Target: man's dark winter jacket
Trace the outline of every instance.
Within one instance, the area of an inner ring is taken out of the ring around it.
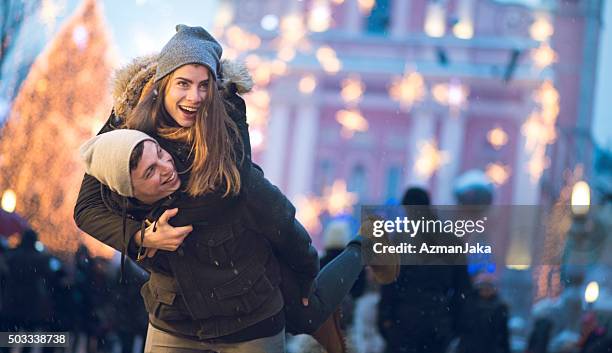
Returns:
[[[223,197],[219,191],[193,198],[179,192],[157,203],[152,209],[133,199],[127,200],[111,192],[92,177],[85,175],[75,210],[75,221],[82,230],[120,251],[127,247],[129,256],[134,259],[136,250],[131,236],[141,229],[141,220],[146,216],[156,219],[165,209],[179,207],[179,213],[169,222],[175,226],[192,224],[194,229],[176,252],[159,251],[153,259],[144,262],[143,266],[151,272],[151,280],[143,286],[142,292],[152,324],[161,329],[179,335],[204,339],[216,338],[236,333],[277,314],[284,306],[279,288],[280,276],[276,256],[291,267],[298,278],[304,298],[310,292],[313,280],[318,272],[318,259],[307,232],[295,224],[295,209],[279,190],[267,181],[260,170],[251,165],[244,102],[226,85],[226,107],[230,115],[238,125],[245,144],[245,161],[241,166],[241,195],[234,197]],[[153,60],[147,59],[133,64],[145,70],[144,74],[131,66],[128,70],[134,78],[124,86],[123,91],[130,94],[115,96],[115,110],[127,114],[140,96],[132,90],[142,89],[144,83],[131,81],[146,80],[155,69]],[[185,170],[189,165],[188,149],[176,143],[158,139],[161,146],[173,155],[178,170]],[[225,82],[245,82],[244,77],[228,78],[233,72],[243,76],[246,71],[224,62]],[[101,132],[109,130],[121,120],[113,114]],[[182,174],[181,181],[186,186],[188,174]],[[125,207],[128,217],[121,217]],[[128,239],[124,238],[124,223]],[[238,86],[238,91],[246,89]]]

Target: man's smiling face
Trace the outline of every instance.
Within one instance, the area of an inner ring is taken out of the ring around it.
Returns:
[[[135,198],[147,204],[151,204],[170,195],[180,188],[181,183],[172,156],[166,151],[160,147],[157,143],[147,140],[142,143],[142,155],[136,167],[130,172],[134,194]]]

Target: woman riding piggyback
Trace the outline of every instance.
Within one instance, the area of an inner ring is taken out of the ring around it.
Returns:
[[[141,60],[123,73],[123,82],[115,95],[115,110],[100,133],[120,128],[136,129],[147,133],[173,157],[177,175],[165,174],[167,169],[156,166],[131,179],[131,193],[118,193],[89,175],[85,175],[75,210],[75,221],[82,230],[134,259],[141,253],[147,260],[141,263],[151,272],[151,280],[141,289],[153,329],[169,336],[214,344],[242,344],[257,341],[257,348],[250,346],[249,351],[278,351],[270,347],[284,346],[284,329],[283,300],[279,287],[281,277],[276,253],[300,275],[300,287],[307,297],[318,270],[317,256],[306,233],[283,240],[276,235],[293,226],[295,209],[272,199],[257,201],[274,203],[261,215],[246,212],[247,202],[256,202],[257,190],[247,192],[252,167],[244,102],[235,92],[249,90],[248,80],[240,76],[245,70],[229,63],[221,63],[221,45],[202,28],[178,25],[175,35],[162,50],[159,56]],[[170,238],[178,239],[175,248],[159,245]],[[161,192],[164,198],[153,197]],[[223,79],[232,77],[232,82]]]

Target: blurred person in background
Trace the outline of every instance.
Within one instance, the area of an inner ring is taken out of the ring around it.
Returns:
[[[9,272],[8,263],[7,265],[6,256],[7,248],[6,243],[3,238],[0,238],[0,331],[5,331],[8,329],[7,320],[5,320],[3,316],[4,312],[3,308],[6,304],[6,293],[5,295],[6,287],[6,283]]]
[[[5,317],[4,306],[6,306],[6,284],[9,273],[9,269],[6,260],[6,253],[7,249],[6,242],[4,238],[0,238],[0,332],[8,331],[9,326],[8,318]],[[0,347],[0,352],[5,353],[9,353],[11,348],[7,347]]]
[[[378,327],[386,342],[386,353],[444,353],[452,339],[459,336],[461,327],[461,316],[464,311],[465,300],[471,291],[471,287],[466,265],[403,265],[398,278],[396,282],[382,287],[378,316]],[[420,206],[426,209],[431,205],[428,191],[418,187],[407,188],[402,199],[402,205],[413,206]],[[432,216],[432,211],[426,211]]]
[[[605,353],[612,352],[612,336],[609,327],[599,321],[601,321],[596,312],[592,311],[586,311],[581,319],[581,335],[578,344],[578,348],[580,349],[580,353]]]
[[[6,278],[5,287],[5,296],[2,317],[6,324],[6,329],[11,332],[25,332],[44,331],[49,330],[53,315],[53,299],[50,294],[51,290],[49,279],[55,276],[53,262],[58,260],[47,253],[38,242],[38,235],[33,229],[28,229],[21,234],[21,242],[16,248],[7,252],[6,257],[9,274]],[[54,348],[44,347],[43,352],[50,352]],[[31,347],[23,347],[22,352],[30,351]]]
[[[494,276],[488,273],[479,273],[474,280],[475,293],[468,297],[464,322],[464,333],[461,337],[458,349],[458,353],[510,353],[508,323],[508,310],[507,306],[499,297]]]
[[[88,352],[94,350],[95,335],[99,320],[94,310],[95,300],[94,296],[96,289],[93,282],[95,276],[94,261],[85,245],[81,244],[77,250],[75,257],[75,272],[72,287],[70,292],[73,305],[71,315],[74,325],[75,333],[74,338],[71,342],[72,350],[76,353],[81,345],[85,346]]]

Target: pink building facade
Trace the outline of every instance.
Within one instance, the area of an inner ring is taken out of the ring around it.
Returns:
[[[312,49],[300,51],[289,61],[287,74],[273,79],[268,86],[270,101],[265,143],[255,153],[255,158],[263,167],[268,177],[293,198],[302,195],[318,195],[336,179],[346,180],[350,191],[358,193],[360,204],[382,204],[393,198],[398,199],[406,185],[424,185],[430,189],[436,204],[454,204],[453,187],[458,176],[471,169],[486,170],[492,164],[504,165],[507,178],[496,186],[495,204],[537,204],[555,199],[563,183],[562,172],[588,157],[589,144],[579,137],[582,130],[589,130],[599,27],[599,1],[509,0],[379,0],[370,12],[361,12],[359,0],[329,1],[332,21],[329,29],[321,33],[310,33],[308,37]],[[235,14],[234,23],[262,37],[262,45],[254,52],[259,56],[272,58],[276,55],[275,32],[262,29],[261,20],[265,15],[285,16],[292,11],[307,16],[318,0],[308,0],[287,2],[279,0],[258,1],[234,0]],[[545,143],[545,157],[538,163],[533,162],[524,125],[538,104],[533,94],[548,80],[559,94],[558,114],[554,123],[554,142]],[[343,79],[357,74],[366,87],[361,99],[355,106],[368,122],[369,128],[348,138],[341,137],[341,126],[336,118],[337,111],[348,108],[340,93]],[[426,87],[423,99],[407,109],[389,95],[389,87],[395,78],[403,75],[407,70],[422,75]],[[540,17],[547,18],[555,31],[546,41],[556,53],[556,61],[546,68],[538,68],[531,53],[542,44],[529,33],[533,23]],[[436,84],[460,84],[469,89],[466,104],[455,112],[435,99],[431,90]],[[435,141],[438,149],[446,153],[446,161],[429,176],[420,175],[414,167],[423,152],[419,147],[423,141]],[[315,54],[316,48],[324,45],[333,48],[343,68],[333,75],[323,70]],[[427,18],[435,6],[443,9],[443,34],[435,37],[425,31]],[[471,21],[473,35],[468,39],[457,38],[452,27],[465,17]],[[298,87],[300,79],[306,75],[314,75],[317,83],[313,93],[304,94]],[[495,128],[501,129],[507,138],[504,144],[493,146],[487,136]]]

